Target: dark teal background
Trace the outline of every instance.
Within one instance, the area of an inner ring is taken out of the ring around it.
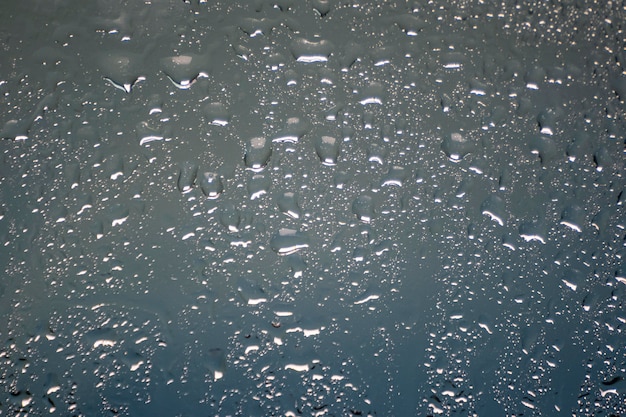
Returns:
[[[626,97],[625,6],[619,2],[365,1],[24,1],[0,4],[0,330],[0,416],[437,416],[617,416],[626,414],[626,256],[625,103]]]

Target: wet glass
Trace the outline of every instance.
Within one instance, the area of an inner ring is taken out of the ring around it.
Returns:
[[[553,416],[617,416],[626,414],[626,113],[625,4],[570,0],[558,2],[257,0],[253,1],[160,0],[128,1],[27,0],[0,4],[0,393],[1,416],[410,416]]]

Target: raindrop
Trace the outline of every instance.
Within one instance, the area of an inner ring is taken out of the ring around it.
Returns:
[[[336,165],[339,156],[340,150],[340,141],[336,137],[330,136],[318,136],[315,141],[315,146],[316,152],[319,158],[323,165],[332,166]]]
[[[221,224],[227,228],[231,232],[237,232],[239,231],[242,219],[241,218],[241,214],[239,210],[233,203],[227,203],[222,206],[219,216]]]
[[[585,222],[586,213],[580,206],[576,205],[572,205],[565,208],[562,213],[560,223],[579,233],[583,231],[583,226]]]
[[[142,57],[133,53],[111,52],[112,53],[102,54],[99,58],[101,71],[103,72],[105,80],[114,87],[129,94],[137,83],[146,79],[141,75],[140,66],[141,68]]]
[[[292,229],[282,228],[272,238],[270,242],[271,249],[280,255],[288,255],[309,247],[309,236],[305,233]]]
[[[385,101],[386,96],[384,87],[382,83],[376,81],[372,81],[365,87],[363,89],[358,99],[360,104],[364,105],[373,104],[382,105]]]
[[[196,81],[199,77],[208,77],[209,69],[209,61],[207,57],[193,54],[187,54],[168,57],[161,60],[161,64],[164,72],[173,85],[180,89],[189,89]]]
[[[321,40],[311,41],[302,38],[298,38],[292,42],[290,47],[292,55],[293,55],[297,62],[306,63],[319,63],[328,61],[333,50],[333,46],[332,43],[326,40]]]
[[[442,143],[441,148],[451,162],[459,162],[466,156],[476,150],[476,144],[460,132],[455,132],[445,136],[445,137]]]
[[[377,163],[383,166],[388,153],[386,147],[377,143],[373,143],[368,146],[367,155],[368,161]]]
[[[263,170],[269,161],[272,154],[271,142],[263,137],[254,137],[248,141],[244,158],[246,167],[251,170],[255,171],[259,171]]]
[[[297,143],[305,134],[309,132],[311,125],[308,121],[303,118],[299,117],[288,117],[285,127],[278,132],[278,133],[274,135],[272,141],[275,142],[280,142]]]
[[[497,222],[500,226],[504,226],[506,217],[505,216],[506,213],[504,204],[504,200],[500,197],[496,195],[491,195],[482,203],[481,208],[481,213],[490,217],[493,221]]]
[[[212,199],[217,199],[224,190],[222,181],[220,177],[217,173],[211,172],[204,172],[197,178],[200,187],[203,193],[207,198]]]
[[[361,221],[365,223],[369,223],[373,220],[374,214],[374,205],[373,198],[369,195],[359,195],[354,201],[352,205],[352,211],[357,217]]]
[[[184,192],[189,191],[192,187],[196,178],[198,167],[196,163],[189,161],[184,161],[180,166],[178,181],[177,183],[179,191]]]
[[[267,193],[270,187],[271,183],[270,177],[266,175],[262,174],[254,174],[248,182],[247,188],[251,200],[257,199],[261,197]]]
[[[215,102],[209,104],[205,106],[205,113],[207,117],[210,124],[220,126],[227,126],[230,122],[231,116],[226,106],[219,102]]]
[[[312,4],[317,13],[322,17],[324,17],[330,12],[331,8],[331,1],[329,0],[312,0]]]
[[[526,221],[522,223],[519,227],[519,232],[521,237],[527,242],[537,241],[543,244],[545,244],[547,240],[547,231],[545,226],[542,221],[535,220],[533,221]]]
[[[300,218],[301,214],[301,210],[298,203],[296,194],[292,192],[283,192],[277,199],[277,204],[281,212],[295,219]]]
[[[382,180],[382,186],[402,186],[407,177],[408,179],[409,173],[405,168],[401,166],[390,166],[387,172],[384,176]]]
[[[530,142],[530,149],[532,153],[538,155],[540,159],[542,166],[546,166],[552,162],[557,158],[559,154],[555,141],[551,138],[547,136],[539,135],[533,137]]]

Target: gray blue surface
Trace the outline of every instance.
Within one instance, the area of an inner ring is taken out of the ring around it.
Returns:
[[[0,416],[60,416],[324,416],[618,416],[626,414],[626,256],[625,103],[626,97],[625,6],[619,2],[514,2],[221,1],[26,1],[0,4],[0,367]]]

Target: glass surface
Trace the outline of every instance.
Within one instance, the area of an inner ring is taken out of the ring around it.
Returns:
[[[26,0],[1,2],[0,11],[0,408],[2,416],[617,416],[626,414],[626,325],[625,34],[626,8],[622,2],[368,1],[292,0],[216,1],[145,0],[129,1]]]

